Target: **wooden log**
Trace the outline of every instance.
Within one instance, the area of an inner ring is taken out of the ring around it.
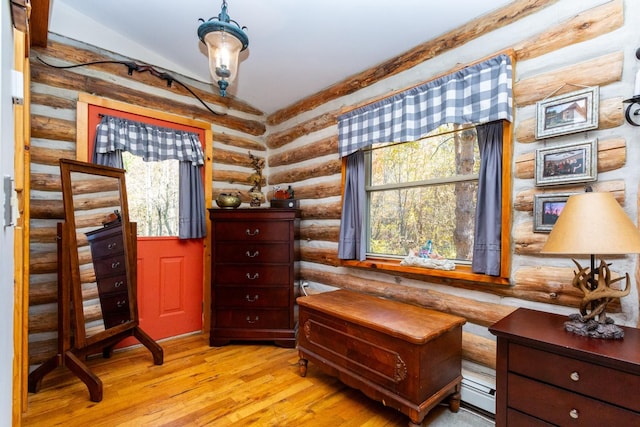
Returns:
[[[44,191],[48,191],[61,193],[62,189],[60,174],[31,173],[30,178],[31,190]]]
[[[63,158],[68,159],[75,159],[75,150],[54,149],[31,146],[30,153],[31,163],[53,166],[59,166],[60,162],[58,161]]]
[[[574,307],[578,308],[584,295],[580,290],[572,286],[572,282],[577,268],[569,268],[542,266],[525,266],[517,269],[512,276],[512,280],[514,284],[514,296],[520,298],[520,295],[527,295],[523,299],[570,307]],[[607,311],[612,313],[621,312],[620,298],[617,298],[607,305]],[[612,271],[612,278],[617,278],[621,275]],[[531,294],[536,294],[535,298],[531,298]]]
[[[29,306],[35,306],[49,304],[57,304],[57,281],[46,281],[48,282],[31,283],[29,287]]]
[[[536,194],[551,194],[560,192],[565,193],[580,193],[584,192],[584,184],[577,185],[563,186],[561,190],[557,188],[533,188],[522,191],[516,194],[513,205],[513,208],[518,211],[533,212],[534,206],[534,198]],[[625,182],[622,180],[614,181],[599,181],[591,184],[592,190],[599,192],[608,192],[612,193],[615,199],[622,205],[624,205],[625,197]]]
[[[574,17],[546,30],[534,37],[517,43],[514,47],[516,58],[519,61],[535,58],[571,45],[593,39],[618,29],[624,25],[624,6],[622,0],[615,0],[582,12]]]
[[[220,143],[226,145],[242,148],[252,151],[266,151],[266,147],[261,142],[255,141],[251,139],[236,135],[229,134],[224,132],[213,132],[213,139],[214,143]]]
[[[340,265],[340,261],[337,257],[337,249],[316,248],[312,247],[304,246],[300,246],[300,261],[311,262],[336,267]]]
[[[58,269],[58,263],[57,254],[55,253],[45,252],[47,253],[31,253],[29,260],[29,270],[31,275],[57,273]]]
[[[544,233],[533,233],[533,221],[527,221],[515,226],[512,234],[512,238],[514,243],[514,253],[518,255],[538,255],[542,247],[547,240],[548,234]]]
[[[335,126],[337,123],[337,118],[341,111],[332,111],[321,115],[298,124],[288,129],[268,135],[266,141],[267,148],[273,149],[280,148],[304,135],[306,135],[330,126]]]
[[[217,164],[224,164],[252,168],[252,163],[248,153],[243,153],[235,151],[214,148],[214,155],[213,162]],[[260,156],[256,156],[259,158],[264,158]]]
[[[303,220],[326,219],[341,219],[342,206],[340,202],[323,203],[319,202],[314,204],[315,205],[302,206],[300,210],[301,212],[301,217]]]
[[[77,103],[77,99],[72,99],[64,98],[50,94],[44,93],[36,93],[32,88],[30,97],[31,99],[31,105],[41,105],[46,106],[57,109],[75,110]]]
[[[623,101],[622,97],[601,100],[599,106],[599,130],[615,128],[624,125],[625,121],[624,116]],[[540,142],[535,137],[536,117],[520,121],[517,126],[515,132],[515,138],[518,143],[527,143]]]
[[[599,173],[618,169],[622,167],[626,164],[626,141],[622,138],[615,138],[617,139],[601,140],[597,141],[597,169]],[[533,179],[535,176],[535,150],[534,152],[524,153],[519,156],[515,161],[515,177],[521,179]]]
[[[287,168],[280,172],[272,172],[269,177],[269,183],[272,185],[276,185],[284,183],[292,183],[302,181],[309,179],[336,175],[337,174],[341,174],[342,168],[342,163],[340,159],[335,159],[307,166],[295,168]],[[321,193],[326,197],[336,194],[333,192],[329,194]],[[296,193],[299,198],[300,192],[296,189]],[[341,181],[337,184],[341,185]],[[339,190],[337,194],[341,194]],[[321,190],[319,189],[316,193]]]
[[[57,219],[64,220],[64,208],[62,200],[42,200],[32,199],[30,203],[30,217],[33,219]]]
[[[473,299],[447,294],[430,289],[410,287],[399,284],[362,278],[348,274],[341,274],[304,267],[301,270],[301,277],[306,280],[331,286],[374,295],[425,307],[466,318],[469,322],[484,326],[489,326],[512,312],[515,308],[493,303],[478,301]]]
[[[76,122],[62,119],[48,117],[40,115],[32,114],[31,117],[31,134],[32,138],[37,138],[57,140],[75,142],[77,138],[76,133]]]
[[[340,226],[327,226],[316,224],[311,224],[307,225],[303,223],[300,227],[299,231],[300,235],[299,239],[307,241],[319,241],[338,242],[339,238]]]
[[[320,183],[312,185],[296,186],[294,189],[296,198],[304,200],[311,199],[320,199],[329,197],[340,196],[341,194],[341,181],[334,181],[332,182]],[[339,217],[342,209],[340,201],[338,204],[339,211],[327,212],[332,215],[337,213]]]
[[[135,105],[144,105],[148,108],[166,112],[168,111],[178,115],[204,120],[232,129],[256,136],[264,134],[266,129],[264,124],[255,120],[243,119],[230,114],[220,115],[214,115],[203,107],[193,104],[186,104],[177,100],[122,86],[115,85],[112,81],[90,76],[85,76],[71,71],[54,69],[38,63],[32,63],[31,75],[32,81],[45,85],[94,94],[94,95],[128,103]]]
[[[47,338],[45,339],[34,339],[29,341],[28,354],[29,352],[29,365],[35,366],[45,362],[46,361],[57,353],[57,344],[58,346],[57,338]]]
[[[252,171],[243,172],[239,171],[225,170],[217,169],[217,168],[213,170],[213,181],[216,182],[228,184],[237,184],[250,185],[252,184],[250,178],[253,173]]]
[[[469,361],[494,369],[496,366],[496,343],[494,340],[463,331],[462,336],[462,358]]]
[[[308,160],[319,158],[323,156],[338,153],[338,135],[332,135],[332,136],[313,142],[301,147],[287,151],[272,155],[268,157],[268,163],[270,167],[295,164]]]
[[[57,243],[57,234],[56,227],[54,226],[52,227],[30,227],[29,239],[30,243]]]
[[[276,125],[307,111],[310,111],[328,102],[350,94],[372,85],[379,81],[402,72],[446,52],[462,46],[483,35],[495,30],[509,25],[523,18],[536,13],[548,6],[557,2],[557,0],[518,0],[490,13],[479,17],[438,37],[416,47],[381,64],[347,78],[315,94],[301,100],[268,116],[267,123],[271,125]]]
[[[66,44],[53,41],[49,41],[45,49],[34,49],[39,55],[58,59],[75,64],[99,61],[107,61],[115,59],[90,50],[89,50]],[[207,103],[215,104],[227,108],[255,115],[262,115],[263,112],[231,96],[222,97],[215,91],[204,91],[196,87],[189,88]],[[150,73],[143,72],[141,73],[135,73],[127,77],[133,80],[151,86],[155,86],[174,93],[187,96],[192,96],[186,89],[177,84],[167,87],[167,82],[151,75]],[[123,75],[123,71],[128,71],[124,65],[118,64],[97,64],[86,67],[97,70],[110,74]],[[173,76],[185,84],[189,82],[180,76],[175,75]],[[138,65],[147,65],[142,63]]]
[[[604,86],[621,80],[624,61],[624,52],[614,52],[597,58],[550,71],[539,75],[518,81],[513,85],[514,102],[517,107],[521,107],[533,104],[550,96],[555,96],[574,91],[583,86]]]

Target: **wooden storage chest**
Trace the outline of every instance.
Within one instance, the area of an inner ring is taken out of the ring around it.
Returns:
[[[298,342],[301,375],[306,376],[308,360],[318,364],[324,371],[339,378],[342,382],[363,392],[369,397],[406,414],[414,424],[419,425],[430,410],[448,397],[450,409],[456,413],[460,402],[462,325],[466,322],[463,318],[411,305],[346,290],[338,290],[298,298],[300,327]]]

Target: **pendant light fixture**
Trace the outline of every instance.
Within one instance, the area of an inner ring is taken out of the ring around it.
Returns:
[[[220,14],[216,17],[213,17],[206,21],[200,17],[201,24],[197,31],[199,39],[207,45],[210,72],[213,78],[217,83],[220,89],[220,95],[224,97],[228,86],[236,77],[239,59],[239,53],[247,48],[249,42],[247,34],[245,32],[246,27],[242,27],[235,21],[231,19],[227,13],[227,1],[223,0]]]

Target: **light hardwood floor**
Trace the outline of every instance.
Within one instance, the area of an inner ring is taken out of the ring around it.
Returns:
[[[23,426],[228,426],[232,425],[247,426],[407,426],[408,417],[366,397],[361,392],[347,387],[335,379],[326,375],[310,362],[306,378],[299,375],[297,351],[268,344],[233,344],[218,348],[209,346],[207,335],[198,334],[160,342],[164,350],[164,365],[154,366],[151,354],[143,347],[116,352],[110,359],[94,358],[87,363],[103,383],[103,401],[91,403],[86,386],[66,368],[60,367],[45,377],[39,392],[28,396],[28,409],[23,418]],[[424,426],[445,407],[435,409],[426,419]]]

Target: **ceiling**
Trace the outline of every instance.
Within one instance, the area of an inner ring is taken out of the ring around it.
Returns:
[[[451,0],[447,1],[411,0],[227,0],[229,17],[248,29],[249,48],[242,53],[238,77],[228,89],[228,93],[269,114],[349,77],[394,57],[480,16],[502,7],[514,0]],[[148,64],[206,82],[211,82],[205,50],[196,33],[200,18],[207,20],[220,12],[222,1],[186,0],[120,0],[98,1],[76,0],[51,0],[48,31],[105,49]]]

